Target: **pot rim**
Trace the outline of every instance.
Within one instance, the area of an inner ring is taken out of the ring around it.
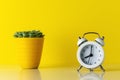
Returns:
[[[17,39],[44,39],[44,37],[36,38],[28,37],[30,38],[25,38],[21,37],[23,38],[14,38]]]

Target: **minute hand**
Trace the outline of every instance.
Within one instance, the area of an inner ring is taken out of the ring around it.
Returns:
[[[93,56],[92,51],[92,47],[94,46],[91,46],[90,54],[87,56],[83,58],[93,57],[91,56]]]
[[[92,50],[93,46],[91,46],[90,56],[92,54]]]
[[[92,51],[93,46],[91,44],[91,49],[88,61],[88,65],[89,64],[90,58],[91,57],[93,56]]]

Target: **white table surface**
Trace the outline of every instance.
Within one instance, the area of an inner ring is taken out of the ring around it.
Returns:
[[[46,68],[32,69],[28,69],[12,68],[0,68],[0,80],[120,80],[120,71],[106,71],[104,74],[102,71],[98,71],[92,72],[81,70],[82,71],[78,73],[76,70],[76,68],[70,68],[67,67],[63,68]]]

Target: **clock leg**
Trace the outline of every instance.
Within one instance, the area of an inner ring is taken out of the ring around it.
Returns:
[[[105,71],[105,70],[102,66],[101,64],[100,67],[103,71],[104,73]]]
[[[81,66],[77,69],[78,73],[83,66]]]

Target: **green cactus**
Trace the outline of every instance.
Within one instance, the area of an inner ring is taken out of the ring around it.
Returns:
[[[14,35],[14,37],[19,38],[39,38],[44,37],[43,33],[38,30],[34,30],[30,31],[24,31],[16,32]]]

